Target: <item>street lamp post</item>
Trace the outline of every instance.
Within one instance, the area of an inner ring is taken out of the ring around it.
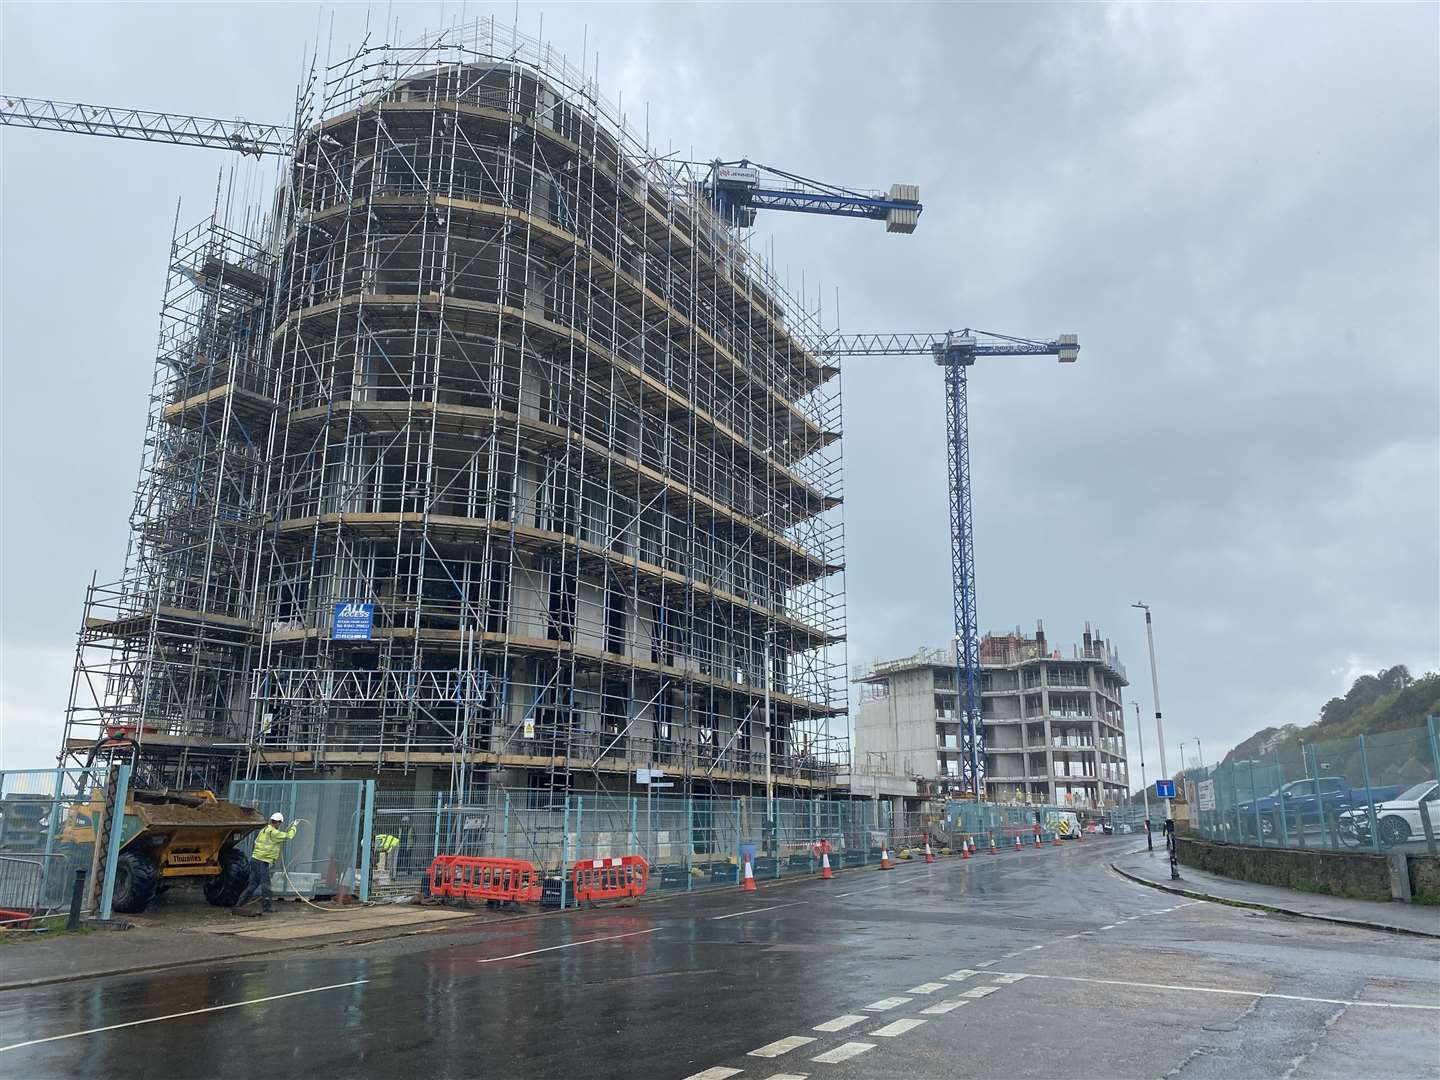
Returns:
[[[1152,684],[1152,694],[1154,705],[1162,773],[1166,778],[1170,779],[1164,746],[1163,725],[1161,703],[1158,688],[1158,674],[1156,665],[1151,612],[1148,604],[1139,601],[1131,606],[1144,611]],[[1166,799],[1166,832],[1170,834],[1169,846],[1172,880],[1179,880],[1179,875],[1173,840],[1174,819],[1173,812],[1173,800]]]
[[[1143,727],[1141,719],[1139,701],[1133,702],[1137,718],[1137,737],[1139,746],[1140,762],[1142,781],[1142,793],[1146,826],[1147,847],[1153,854],[1153,841],[1151,837],[1150,822],[1150,810],[1148,800],[1148,782],[1144,757],[1143,734]]]

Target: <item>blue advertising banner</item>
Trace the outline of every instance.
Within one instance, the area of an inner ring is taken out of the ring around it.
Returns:
[[[332,640],[354,640],[367,641],[372,639],[374,603],[342,602],[335,605],[332,627]]]

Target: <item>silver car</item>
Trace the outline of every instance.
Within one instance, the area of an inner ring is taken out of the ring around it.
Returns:
[[[1414,785],[1402,792],[1395,798],[1375,805],[1374,810],[1380,842],[1387,846],[1402,844],[1413,838],[1424,838],[1424,831],[1420,810],[1422,802],[1426,806],[1431,825],[1432,834],[1440,834],[1440,782],[1429,780]],[[1341,833],[1352,836],[1361,842],[1369,842],[1370,818],[1368,807],[1359,807],[1339,815]]]

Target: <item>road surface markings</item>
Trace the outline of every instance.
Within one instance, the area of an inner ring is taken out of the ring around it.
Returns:
[[[181,1012],[116,1024],[21,1042],[0,1047],[0,1053],[25,1047],[180,1018],[270,1002],[320,992],[363,985],[371,980],[363,979],[337,984],[331,984],[314,988]]]
[[[1025,951],[1035,951],[1043,949],[1046,946],[1043,944],[1038,944],[1033,946],[1028,947]]]
[[[899,1019],[869,1033],[870,1037],[895,1037],[903,1034],[927,1022],[922,1019]]]
[[[812,1061],[820,1063],[839,1063],[874,1048],[876,1044],[860,1042],[847,1042],[836,1048],[813,1058]]]
[[[726,1080],[741,1073],[743,1069],[728,1067],[716,1066],[688,1076],[685,1080]]]
[[[1009,973],[1005,974],[997,974],[994,981],[998,984],[1006,985],[1015,983],[1027,977],[1027,975],[1018,973]]]
[[[960,996],[964,998],[977,999],[986,996],[995,992],[1001,987],[991,985],[989,986],[975,987],[963,992]]]
[[[940,1002],[921,1010],[921,1013],[925,1015],[944,1015],[960,1007],[969,1003],[967,1000],[955,999]]]
[[[977,968],[987,968],[992,966],[996,961],[990,961],[981,963],[977,963]]]
[[[816,1041],[814,1037],[802,1036],[791,1036],[776,1041],[754,1050],[748,1052],[748,1056],[767,1058],[772,1058],[780,1056],[793,1050]]]
[[[926,982],[910,989],[905,993],[914,994],[929,994],[942,989],[946,988],[945,983],[941,982]]]
[[[773,1074],[768,1080],[809,1080],[809,1074],[787,1073],[781,1073],[777,1074]]]
[[[497,957],[482,959],[475,962],[482,964],[496,962],[535,955],[579,946],[592,943],[615,940],[654,933],[659,931],[659,926],[645,930],[585,939],[579,941]]]
[[[1107,931],[1116,928],[1117,924],[1108,924],[1110,925],[1105,925],[1099,928],[1102,931]]]
[[[1249,990],[1232,989],[1172,984],[1164,984],[1033,973],[1013,973],[1025,974],[1030,978],[1185,992],[1284,1000],[1341,1005],[1353,1007],[1432,1011],[1440,1012],[1440,1005],[1348,1000]]]
[[[868,1011],[886,1011],[902,1005],[909,1004],[912,999],[905,997],[896,996],[880,1000],[863,1007]]]
[[[784,904],[748,909],[719,916],[710,917],[710,921],[716,921],[785,908],[807,904],[809,901],[797,901]]]
[[[979,973],[975,970],[971,969],[961,969],[943,977],[946,981],[963,981]]]
[[[1081,936],[1080,933],[1073,933],[1065,936],[1066,939],[1077,939]]]
[[[816,1026],[812,1029],[824,1032],[837,1032],[869,1018],[862,1015],[846,1014]]]

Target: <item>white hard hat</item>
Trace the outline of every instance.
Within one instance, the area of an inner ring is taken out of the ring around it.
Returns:
[[[273,822],[283,823],[284,819],[283,814],[277,811],[270,816],[270,820]]]

